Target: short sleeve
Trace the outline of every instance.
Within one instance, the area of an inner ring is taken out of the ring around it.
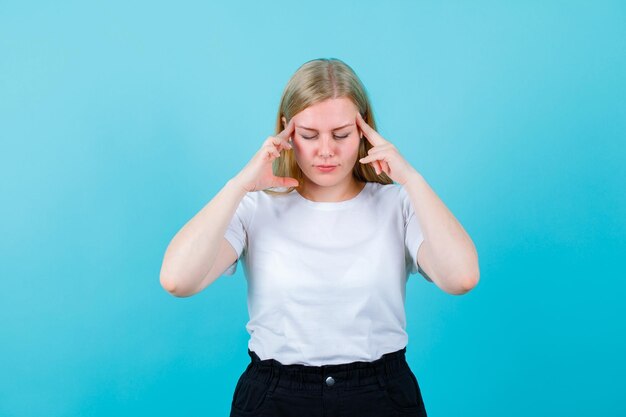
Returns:
[[[410,197],[401,185],[401,190],[403,209],[405,224],[404,230],[405,232],[405,247],[407,251],[407,261],[411,265],[409,272],[411,275],[419,272],[424,278],[431,282],[432,281],[419,265],[417,259],[417,252],[424,239],[423,233],[417,217],[415,214]]]
[[[234,275],[237,269],[237,264],[242,254],[247,249],[248,235],[248,229],[255,210],[255,201],[252,193],[247,193],[241,201],[238,206],[226,230],[224,237],[232,246],[236,251],[238,259],[225,270],[223,274],[229,276]]]

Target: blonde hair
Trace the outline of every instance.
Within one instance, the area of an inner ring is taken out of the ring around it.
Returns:
[[[339,59],[331,58],[321,58],[306,62],[297,70],[288,82],[283,92],[277,116],[275,135],[283,131],[282,116],[288,123],[292,117],[313,104],[332,98],[349,98],[356,106],[366,123],[376,130],[376,125],[367,93],[363,85],[352,68]],[[359,145],[358,157],[352,172],[353,176],[357,181],[376,182],[383,184],[392,184],[393,180],[383,172],[378,176],[371,164],[361,164],[358,160],[367,156],[372,146],[364,136]],[[280,177],[291,177],[297,179],[301,188],[304,175],[297,163],[292,150],[285,150],[273,163],[273,174]],[[287,187],[285,191],[280,191],[268,189],[262,190],[269,194],[286,194],[299,187]]]

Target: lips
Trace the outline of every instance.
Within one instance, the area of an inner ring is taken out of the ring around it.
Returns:
[[[334,172],[336,165],[318,165],[316,167],[319,172],[328,173]]]

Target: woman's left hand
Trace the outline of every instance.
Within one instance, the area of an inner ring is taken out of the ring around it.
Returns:
[[[364,134],[367,139],[373,146],[368,152],[368,156],[359,160],[362,164],[371,163],[378,175],[384,172],[394,181],[402,185],[406,184],[410,177],[417,172],[402,156],[394,145],[386,140],[366,123],[359,112],[357,112],[357,125]]]

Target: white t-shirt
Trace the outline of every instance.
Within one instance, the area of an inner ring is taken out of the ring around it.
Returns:
[[[356,197],[342,202],[315,202],[304,198],[295,190],[283,195],[270,195],[260,191],[247,193],[240,203],[224,235],[240,257],[248,284],[248,307],[250,318],[246,328],[250,335],[248,347],[262,359],[274,359],[284,364],[322,365],[376,360],[386,353],[403,349],[408,341],[404,303],[407,277],[419,271],[426,279],[430,280],[417,264],[417,251],[424,238],[409,197],[402,185],[368,182]],[[235,261],[223,275],[234,275],[237,265]]]

